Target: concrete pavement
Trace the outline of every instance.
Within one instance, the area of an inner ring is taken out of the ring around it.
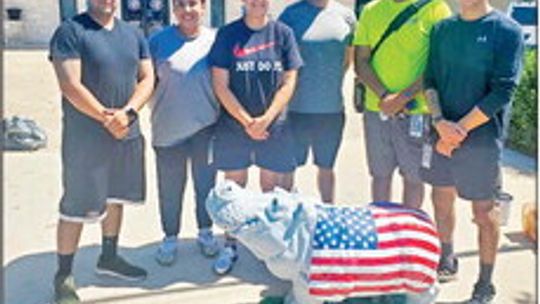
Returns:
[[[55,245],[55,231],[58,201],[61,193],[59,144],[61,126],[60,97],[52,69],[43,50],[29,51],[9,51],[5,53],[4,88],[4,109],[6,117],[15,114],[34,119],[50,135],[48,148],[34,152],[4,153],[4,180],[3,187],[5,225],[3,229],[4,237],[4,271],[6,282],[6,304],[47,304],[52,294],[50,283],[56,266]],[[93,272],[100,245],[100,230],[98,225],[86,225],[81,240],[81,249],[75,260],[75,277],[85,303],[157,303],[208,303],[239,304],[258,303],[265,295],[282,295],[289,285],[275,278],[250,254],[243,250],[238,265],[228,277],[216,277],[210,269],[212,260],[202,257],[195,243],[196,229],[194,218],[194,196],[190,182],[186,190],[179,262],[167,269],[156,264],[153,255],[162,236],[159,225],[153,151],[148,146],[146,159],[148,196],[146,206],[127,208],[120,242],[122,251],[130,260],[145,265],[151,276],[141,284],[127,284],[113,280],[99,278]],[[510,224],[502,229],[500,252],[495,275],[498,290],[497,303],[537,303],[536,279],[536,253],[534,246],[525,240],[520,232],[520,213],[522,204],[536,201],[536,161],[509,153],[504,168],[505,189],[515,197]],[[337,162],[337,200],[340,204],[361,205],[369,202],[369,181],[365,157],[361,115],[354,113],[351,108],[352,73],[348,73],[344,89],[347,107],[347,119],[344,140]],[[470,203],[458,201],[458,220],[456,232],[456,250],[460,259],[460,280],[443,285],[437,304],[459,303],[469,297],[477,273],[478,255],[476,241],[476,228],[471,221]],[[316,195],[315,168],[311,165],[298,169],[298,187],[301,192]],[[144,110],[141,116],[144,132],[149,139],[148,111]],[[249,187],[256,188],[257,172],[251,171]],[[400,180],[396,177],[393,191],[397,195],[401,190]],[[429,195],[423,205],[431,213]]]

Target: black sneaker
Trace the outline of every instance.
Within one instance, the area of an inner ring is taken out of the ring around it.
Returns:
[[[493,303],[493,300],[496,294],[495,289],[493,284],[482,284],[477,282],[474,287],[474,290],[471,299],[465,304],[489,304]]]
[[[440,261],[439,264],[437,271],[438,280],[440,283],[444,283],[452,281],[457,279],[458,269],[458,261],[457,257],[453,256],[451,257],[450,257]]]
[[[54,304],[77,304],[81,303],[80,299],[76,293],[76,285],[75,287],[74,279],[72,275],[67,276],[60,276],[56,275],[54,281]]]
[[[114,257],[105,259],[101,254],[97,262],[96,273],[100,275],[106,275],[111,276],[125,280],[130,281],[140,281],[145,279],[147,275],[146,270],[136,266],[130,264],[125,260],[121,257],[117,255]]]

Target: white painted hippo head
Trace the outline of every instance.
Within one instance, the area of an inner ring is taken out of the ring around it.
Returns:
[[[228,180],[219,183],[209,194],[206,202],[206,206],[210,216],[216,225],[222,228],[230,234],[238,239],[260,259],[267,260],[277,256],[281,256],[288,251],[294,251],[295,255],[299,253],[295,251],[298,240],[298,229],[305,229],[307,234],[312,227],[306,227],[314,224],[316,216],[313,203],[308,204],[295,198],[295,195],[279,189],[266,193],[260,193],[247,190]],[[301,241],[308,247],[309,238]]]

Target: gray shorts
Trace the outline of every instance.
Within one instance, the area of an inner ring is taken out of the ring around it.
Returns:
[[[60,202],[60,219],[72,222],[96,222],[104,218],[107,203],[128,204],[142,204],[145,198],[144,141],[142,136],[123,141],[118,141],[109,136],[90,136],[86,137],[64,136],[62,143],[62,176],[64,192]]]
[[[489,200],[494,200],[501,187],[501,175],[500,164],[502,149],[502,141],[495,138],[483,138],[479,140],[473,137],[465,140],[462,144],[462,146],[454,151],[450,159],[436,152],[433,146],[431,157],[428,157],[422,167],[421,174],[422,179],[433,186],[446,187],[455,187],[460,198],[472,201]]]
[[[401,175],[414,182],[420,182],[419,170],[421,163],[421,158],[422,146],[428,125],[427,116],[423,115],[423,120],[420,129],[421,134],[417,137],[411,136],[409,131],[412,116],[407,116],[399,118],[390,118],[384,121],[381,118],[378,112],[365,111],[364,116],[364,131],[366,142],[366,148],[369,171],[371,176],[376,177],[387,177],[391,176],[397,167]]]

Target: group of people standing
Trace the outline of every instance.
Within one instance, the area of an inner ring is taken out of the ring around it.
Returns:
[[[208,4],[206,0],[172,0],[176,23],[151,36],[148,42],[137,30],[115,17],[116,0],[88,0],[88,10],[61,24],[50,42],[50,53],[63,97],[62,174],[63,190],[58,228],[58,270],[54,279],[55,303],[80,303],[72,276],[73,261],[84,222],[102,221],[102,251],[95,271],[129,280],[145,279],[147,272],[116,254],[124,204],[137,204],[145,200],[144,141],[139,128],[138,111],[150,99],[152,139],[156,160],[160,216],[164,237],[154,257],[164,267],[175,263],[188,162],[195,191],[198,243],[204,256],[218,256],[213,265],[216,274],[226,274],[238,258],[235,239],[227,236],[223,247],[218,246],[204,202],[220,170],[225,177],[245,187],[250,165],[259,166],[261,191],[270,191],[276,186],[293,189],[295,168],[305,164],[309,150],[318,169],[317,184],[322,201],[334,203],[335,175],[333,169],[342,138],[345,121],[342,87],[344,75],[353,61],[358,81],[366,85],[364,130],[373,201],[390,201],[392,175],[397,167],[403,178],[403,205],[420,209],[424,198],[424,182],[433,185],[432,197],[443,250],[439,270],[440,280],[449,280],[457,274],[457,260],[453,254],[452,237],[455,220],[454,203],[456,196],[473,201],[473,212],[479,229],[480,273],[470,303],[491,303],[495,293],[491,280],[498,239],[498,224],[492,213],[501,181],[499,163],[505,116],[519,74],[523,45],[519,27],[489,5],[488,0],[460,0],[460,13],[453,17],[444,0],[375,0],[364,7],[358,21],[353,11],[334,0],[301,0],[289,5],[275,21],[268,16],[270,0],[244,0],[244,16],[215,31],[201,25]],[[417,8],[394,32],[387,30],[392,21],[413,7]]]

